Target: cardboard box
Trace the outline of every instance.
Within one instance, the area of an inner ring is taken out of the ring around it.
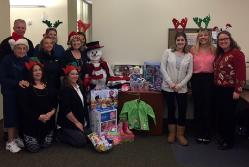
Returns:
[[[95,132],[100,136],[106,134],[107,132],[112,130],[117,131],[117,116],[118,96],[118,90],[116,89],[104,89],[100,90],[92,90],[90,94],[90,114],[89,112],[91,130]]]
[[[116,109],[118,105],[118,90],[116,89],[103,89],[101,90],[91,90],[90,97],[90,110],[94,110],[103,111],[105,110]]]
[[[111,109],[107,110],[101,110],[103,111],[95,110],[91,110],[89,115],[90,117],[90,124],[91,130],[97,133],[97,134],[101,136],[106,134],[109,131],[117,131],[117,109]]]

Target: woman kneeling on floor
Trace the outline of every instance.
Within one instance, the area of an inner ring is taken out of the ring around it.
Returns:
[[[18,100],[21,110],[21,123],[22,127],[25,146],[27,151],[34,152],[38,152],[42,148],[46,148],[52,144],[55,124],[55,114],[58,102],[56,91],[52,89],[47,85],[45,81],[44,76],[42,65],[38,62],[30,60],[30,62],[25,64],[29,72],[29,79],[30,87],[21,89]]]
[[[61,128],[58,132],[58,137],[61,142],[71,145],[75,147],[82,147],[86,145],[87,141],[86,135],[87,128],[86,128],[89,124],[89,120],[85,93],[79,81],[79,72],[75,66],[69,65],[64,68],[64,75],[65,73],[64,81],[62,89],[60,93],[59,109],[58,118],[58,124]]]

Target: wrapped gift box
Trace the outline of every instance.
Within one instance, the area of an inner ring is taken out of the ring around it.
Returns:
[[[147,61],[145,62],[144,63],[144,77],[146,81],[148,81],[152,89],[159,90],[161,90],[162,78],[162,76],[160,70],[160,62],[153,62]]]

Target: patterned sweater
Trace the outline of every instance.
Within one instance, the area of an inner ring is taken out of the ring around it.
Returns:
[[[214,62],[214,79],[215,85],[223,87],[234,87],[236,93],[241,93],[243,87],[245,83],[246,76],[245,57],[245,56],[241,51],[237,49],[234,49],[224,53],[224,55],[218,56],[216,58]]]

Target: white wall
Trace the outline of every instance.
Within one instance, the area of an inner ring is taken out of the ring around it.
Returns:
[[[10,19],[9,21],[10,13],[9,4],[9,0],[1,0],[0,10],[1,12],[0,23],[2,23],[1,26],[0,37],[0,41],[1,41],[10,35]],[[3,103],[2,99],[2,95],[0,92],[0,121],[3,117],[3,113],[2,108],[3,106],[2,101]]]
[[[57,28],[59,40],[58,43],[62,44],[65,47],[67,47],[66,42],[67,42],[68,30],[68,16],[67,1],[69,0],[52,0],[54,1],[49,1],[49,2],[46,8],[11,8],[10,11],[11,31],[12,31],[13,23],[15,19],[21,18],[25,20],[26,22],[31,20],[32,24],[33,25],[27,26],[27,30],[25,36],[32,40],[34,44],[35,45],[40,42],[41,38],[42,40],[42,35],[45,31],[47,27],[46,25],[42,23],[42,19],[45,18],[49,20],[54,23],[57,20],[64,22]]]
[[[249,7],[249,1],[239,0],[235,1],[219,0],[199,1],[201,0],[118,0],[93,0],[93,40],[99,40],[104,47],[103,50],[106,59],[112,64],[121,64],[125,63],[134,64],[143,64],[144,60],[160,60],[162,52],[168,45],[168,28],[173,28],[173,25],[171,21],[173,17],[180,19],[186,16],[189,20],[186,28],[197,28],[192,19],[194,17],[205,17],[210,13],[211,17],[210,28],[216,26],[223,27],[226,23],[230,23],[233,27],[231,31],[234,37],[247,55],[249,55],[249,30],[248,32],[249,22],[246,18],[249,14],[248,5]]]

